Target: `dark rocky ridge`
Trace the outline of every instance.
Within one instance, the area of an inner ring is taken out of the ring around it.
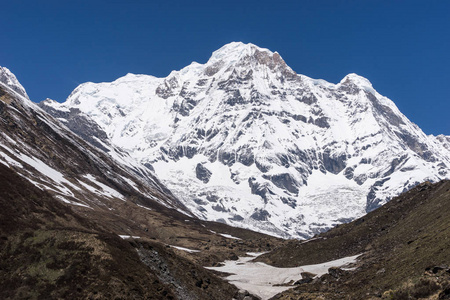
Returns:
[[[45,104],[52,100],[48,99],[38,104],[40,108],[41,108],[55,118],[60,119],[64,119],[64,124],[73,132],[79,136],[84,140],[88,142],[94,146],[106,152],[110,151],[102,145],[97,139],[98,139],[105,144],[109,144],[108,138],[105,132],[92,120],[87,116],[83,114],[77,109],[70,109],[70,111],[62,111],[56,110],[50,106]]]

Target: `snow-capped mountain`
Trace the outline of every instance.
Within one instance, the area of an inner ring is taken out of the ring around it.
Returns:
[[[279,54],[250,44],[231,43],[214,52],[206,64],[194,63],[164,78],[129,74],[110,83],[85,83],[76,88],[63,104],[48,100],[40,105],[71,128],[84,125],[78,119],[80,115],[89,123],[91,142],[117,147],[153,171],[195,215],[203,219],[223,222],[280,236],[307,237],[341,223],[354,219],[381,205],[394,196],[425,180],[435,181],[449,177],[450,153],[447,137],[434,137],[426,135],[402,114],[391,100],[379,94],[368,80],[355,74],[349,74],[338,83],[334,84],[297,74],[284,61]]]

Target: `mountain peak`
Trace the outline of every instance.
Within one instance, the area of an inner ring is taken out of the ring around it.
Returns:
[[[351,73],[347,75],[340,81],[340,84],[348,84],[352,83],[358,86],[363,86],[373,88],[371,82],[367,79],[355,73]]]
[[[207,64],[217,70],[219,68],[223,68],[227,69],[232,66],[244,66],[246,69],[264,65],[270,69],[279,71],[292,76],[297,74],[290,68],[289,68],[278,52],[273,52],[268,49],[259,47],[250,43],[246,44],[241,42],[232,42],[228,44],[213,52],[213,53]]]
[[[237,58],[246,55],[252,55],[257,51],[261,52],[262,51],[270,53],[268,54],[273,54],[269,49],[261,48],[251,43],[246,44],[242,42],[232,42],[223,46],[219,49],[213,52],[211,59],[222,59],[226,57],[235,57]]]
[[[30,99],[29,98],[24,88],[17,79],[16,77],[8,68],[0,66],[0,82],[3,83],[16,92],[22,96],[28,99]]]
[[[42,101],[42,103],[46,104],[50,104],[58,102],[54,100],[49,98],[46,98],[46,99]]]

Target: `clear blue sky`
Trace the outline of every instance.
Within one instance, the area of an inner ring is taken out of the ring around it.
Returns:
[[[280,53],[287,63],[298,73],[336,83],[347,74],[353,72],[368,78],[380,93],[392,99],[404,114],[429,134],[450,134],[450,1],[414,1],[368,0],[342,1],[338,0],[258,1],[116,1],[16,0],[2,2],[0,6],[0,65],[10,68],[22,83],[33,101],[38,102],[48,97],[62,102],[78,84],[88,81],[98,82],[111,81],[130,72],[146,74],[162,77],[195,61],[205,63],[211,52],[232,41],[250,42]]]

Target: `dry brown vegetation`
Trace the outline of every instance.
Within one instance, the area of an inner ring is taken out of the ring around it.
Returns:
[[[230,253],[241,255],[247,251],[268,250],[278,239],[240,229],[233,229],[223,224],[202,222],[154,203],[151,211],[139,207],[131,201],[116,203],[114,213],[97,210],[79,208],[75,211],[64,204],[56,200],[48,193],[40,190],[5,166],[0,163],[0,299],[54,299],[58,298],[73,299],[213,299],[231,299],[238,292],[236,288],[202,266],[214,265],[230,257]],[[228,239],[211,232],[211,230],[241,236],[244,240]],[[177,245],[202,251],[198,253],[188,253],[169,246]],[[121,239],[117,234],[128,234],[142,237],[138,239]]]
[[[259,259],[278,266],[291,266],[323,262],[345,256],[363,253],[355,272],[344,272],[340,278],[332,278],[326,275],[310,284],[299,285],[295,290],[287,292],[278,299],[310,299],[325,297],[324,299],[366,299],[386,297],[393,299],[417,299],[437,296],[446,290],[450,279],[448,268],[450,264],[450,220],[447,215],[450,210],[450,181],[443,181],[435,184],[424,183],[392,200],[386,205],[351,223],[342,225],[318,236],[317,239],[304,244],[292,241]],[[443,265],[443,271],[430,274],[430,269]]]

